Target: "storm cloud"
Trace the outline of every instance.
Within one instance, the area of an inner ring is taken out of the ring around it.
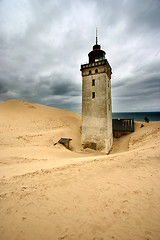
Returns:
[[[112,95],[113,111],[159,111],[160,91],[160,46],[159,42],[160,36],[160,0],[136,0],[132,1],[128,0],[90,0],[86,1],[82,0],[59,0],[49,1],[37,0],[0,0],[0,102],[12,99],[19,99],[74,111],[81,112],[81,78],[80,65],[88,61],[88,54],[95,42],[95,30],[98,26],[98,42],[106,52],[106,56],[112,68]]]

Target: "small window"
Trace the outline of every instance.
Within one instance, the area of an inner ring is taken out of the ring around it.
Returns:
[[[91,70],[89,70],[89,74],[91,74]]]
[[[110,103],[109,105],[109,112],[110,110]]]
[[[96,150],[96,143],[91,143],[90,147],[92,147],[90,148]]]
[[[95,98],[95,92],[92,92],[92,98]]]
[[[92,86],[95,86],[95,79],[92,79]]]
[[[98,69],[97,70],[96,68],[95,73],[98,73]]]

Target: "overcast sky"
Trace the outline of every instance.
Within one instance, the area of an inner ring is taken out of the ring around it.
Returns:
[[[160,111],[160,0],[0,0],[0,102],[12,99],[18,99],[79,112],[81,112],[81,87],[82,79],[80,69],[81,64],[88,62],[88,55],[95,43],[95,30],[98,26],[98,42],[106,52],[106,56],[112,68],[112,108],[113,112],[149,111]]]

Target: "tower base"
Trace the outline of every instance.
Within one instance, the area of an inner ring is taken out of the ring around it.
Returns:
[[[83,134],[82,137],[82,142],[81,140],[83,148],[89,148],[100,151],[104,153],[108,154],[112,146],[113,142],[113,136],[108,137],[110,138],[104,139],[99,139],[95,138],[89,139],[84,139]]]

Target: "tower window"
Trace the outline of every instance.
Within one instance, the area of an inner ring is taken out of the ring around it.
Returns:
[[[95,98],[95,92],[92,92],[92,98]]]
[[[89,70],[89,74],[91,74],[91,70]]]
[[[95,79],[92,79],[92,86],[95,86]]]
[[[98,69],[95,69],[95,73],[98,73]]]

